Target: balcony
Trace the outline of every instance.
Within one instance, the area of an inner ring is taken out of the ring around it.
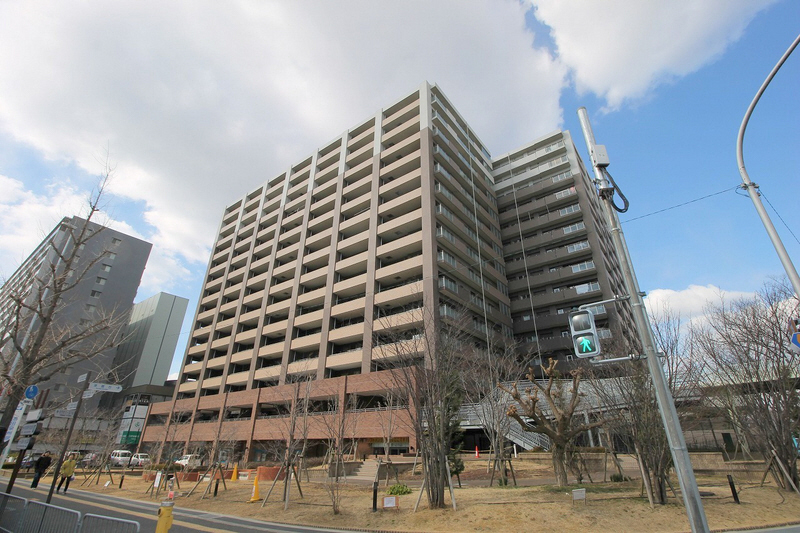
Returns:
[[[248,348],[232,354],[230,362],[235,364],[239,364],[251,361],[253,354],[253,350],[252,346]]]
[[[423,255],[419,255],[376,269],[376,280],[382,283],[389,283],[397,277],[403,278],[412,277],[422,273],[422,267]]]
[[[309,329],[321,326],[324,310],[320,308],[319,310],[303,314],[295,317],[294,324],[297,327],[304,327]],[[319,290],[324,291],[324,288]]]
[[[385,259],[390,260],[398,257],[405,256],[422,250],[422,231],[416,232],[394,240],[385,244],[378,246],[377,251],[377,256],[383,260]]]
[[[274,296],[278,294],[282,294],[285,296],[291,295],[293,288],[294,283],[294,279],[290,278],[280,282],[270,287],[269,292],[269,296]],[[292,266],[292,274],[297,265],[283,265],[286,266]],[[273,278],[280,279],[276,273],[273,273]],[[285,275],[285,271],[283,274]]]
[[[249,375],[249,371],[240,372],[228,375],[226,381],[226,385],[243,385],[247,383]]]
[[[254,307],[260,307],[266,292],[265,290],[261,290],[244,296],[243,301],[243,305]]]
[[[352,149],[357,147],[363,145],[363,143],[369,143],[374,137],[374,126],[370,126],[370,127],[350,139],[347,144],[348,148]]]
[[[340,370],[361,367],[363,356],[363,349],[359,348],[359,349],[347,352],[327,356],[325,364],[326,368],[336,370]]]
[[[420,338],[400,341],[394,343],[390,343],[374,347],[372,351],[371,357],[373,361],[383,361],[388,362],[400,360],[406,360],[424,354],[425,349],[424,339]]]
[[[326,289],[323,285],[323,287],[308,291],[302,294],[298,295],[297,302],[298,305],[309,306],[317,305],[322,303],[325,296]],[[324,273],[327,275],[327,272]]]
[[[292,340],[291,345],[291,350],[297,350],[306,351],[310,348],[318,348],[320,343],[321,337],[321,333],[316,333],[308,335],[302,337],[298,337]]]
[[[222,337],[211,342],[211,348],[217,350],[227,350],[227,348],[230,343],[231,338],[230,335]]]
[[[243,332],[237,333],[234,339],[236,343],[250,344],[254,344],[258,331],[256,327],[253,328]]]
[[[267,380],[276,378],[280,376],[281,370],[281,364],[271,366],[262,368],[255,370],[254,379],[259,380]]]
[[[280,332],[285,332],[288,324],[288,320],[283,320],[265,325],[262,329],[262,335],[268,335]]]
[[[322,248],[303,257],[303,264],[313,270],[322,267],[328,263],[330,252],[329,248]],[[302,284],[302,277],[301,282]]]
[[[276,316],[288,316],[288,311],[291,304],[291,299],[287,297],[287,299],[268,305],[265,311],[265,315]]]
[[[216,389],[220,388],[222,380],[222,376],[217,376],[219,377],[207,378],[202,381],[202,389]]]
[[[202,368],[203,361],[199,361],[199,362],[188,364],[184,366],[183,371],[184,374],[195,374],[199,372]]]
[[[335,283],[333,289],[335,294],[342,296],[347,295],[353,295],[359,292],[363,292],[366,281],[366,273]]]
[[[367,250],[368,244],[368,232],[364,232],[352,236],[339,242],[337,246],[337,251],[349,254],[355,254]]]
[[[356,324],[350,325],[330,330],[328,336],[328,340],[344,343],[354,342],[363,339],[364,331],[364,322]]]
[[[188,348],[187,354],[191,356],[199,355],[204,354],[208,346],[207,342],[195,345]]]
[[[266,345],[259,348],[258,355],[260,357],[271,359],[282,356],[284,350],[285,342],[277,342],[270,344]]]
[[[223,355],[215,358],[209,359],[206,366],[207,369],[220,369],[224,367],[226,362],[227,356]]]
[[[420,279],[419,281],[382,291],[375,295],[375,305],[387,305],[396,306],[405,305],[411,302],[422,299],[423,283]]]
[[[421,309],[414,309],[387,316],[382,317],[373,323],[373,332],[379,332],[397,328],[402,329],[406,329],[412,326],[421,327],[423,324],[424,311]]]
[[[287,368],[287,374],[306,374],[311,373],[316,371],[319,366],[319,358],[311,358],[294,362],[289,364]]]
[[[357,316],[364,316],[365,297],[361,297],[353,300],[334,305],[331,309],[331,316],[337,318],[351,318]]]
[[[332,233],[332,228],[328,227],[308,237],[305,242],[306,247],[318,251],[326,248],[330,245],[330,241]]]
[[[364,251],[353,256],[341,260],[336,263],[335,268],[336,272],[346,276],[353,275],[360,272],[364,272],[366,269],[368,258],[368,252]]]
[[[193,381],[191,382],[186,382],[179,385],[178,390],[180,392],[189,392],[196,391],[198,383],[197,381]]]

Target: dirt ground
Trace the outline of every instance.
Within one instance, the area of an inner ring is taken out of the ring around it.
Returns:
[[[322,483],[302,482],[303,499],[293,484],[288,511],[280,500],[280,482],[263,509],[260,503],[249,504],[253,481],[228,482],[228,491],[220,485],[218,498],[199,498],[208,483],[202,483],[191,497],[176,496],[176,507],[210,511],[265,520],[348,529],[415,532],[522,531],[527,530],[569,532],[603,531],[608,532],[665,532],[690,531],[683,505],[671,496],[668,504],[651,509],[646,498],[640,497],[640,482],[584,484],[588,502],[572,504],[570,490],[578,486],[559,488],[552,485],[489,487],[485,462],[467,463],[467,469],[461,476],[464,487],[455,489],[457,509],[428,510],[424,494],[418,512],[412,512],[420,489],[415,487],[412,494],[399,497],[399,510],[372,512],[372,491],[370,486],[349,484],[342,487],[342,513],[333,515],[330,498]],[[773,481],[760,488],[757,483],[737,483],[741,504],[735,504],[725,477],[699,477],[699,482],[709,526],[714,531],[800,522],[800,498],[794,493],[776,489]],[[149,500],[145,492],[150,484],[137,477],[127,476],[122,490],[114,486],[103,488],[104,479],[97,485],[81,486],[82,476],[78,474],[74,487],[126,498]],[[514,466],[519,482],[525,484],[549,482],[550,471],[542,465],[517,461]],[[261,482],[259,486],[261,499],[266,495],[272,482]],[[196,484],[184,483],[178,493],[187,492]],[[418,478],[408,474],[409,484],[419,486]],[[379,507],[386,490],[382,482],[379,491]],[[602,479],[602,471],[595,479]]]

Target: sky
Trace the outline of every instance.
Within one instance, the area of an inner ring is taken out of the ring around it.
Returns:
[[[656,308],[665,302],[686,317],[701,313],[706,300],[749,294],[784,272],[752,205],[741,189],[735,150],[736,137],[746,109],[771,69],[797,36],[800,2],[789,0],[646,0],[420,1],[146,1],[5,1],[0,4],[0,279],[9,276],[62,217],[81,213],[108,160],[114,175],[105,196],[103,218],[113,227],[154,244],[136,301],[164,290],[191,300],[171,371],[176,371],[185,350],[211,248],[224,207],[428,80],[440,87],[494,155],[500,155],[556,129],[568,129],[585,162],[589,160],[576,114],[578,107],[587,107],[597,142],[607,147],[611,173],[631,204],[620,218],[641,287]],[[800,258],[800,211],[797,207],[800,166],[800,55],[798,51],[787,61],[762,98],[749,123],[744,143],[744,160],[792,259]]]

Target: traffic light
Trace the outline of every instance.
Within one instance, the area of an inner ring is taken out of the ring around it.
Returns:
[[[587,310],[570,312],[569,321],[571,335],[576,356],[580,358],[589,358],[599,355],[601,352],[598,335],[595,326],[593,314]]]

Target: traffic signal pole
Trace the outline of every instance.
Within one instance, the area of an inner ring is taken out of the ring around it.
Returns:
[[[709,533],[709,528],[672,395],[668,387],[665,375],[655,347],[655,341],[633,266],[613,201],[614,187],[609,183],[604,170],[608,163],[605,148],[596,145],[586,109],[581,107],[578,114],[586,143],[589,151],[603,206],[615,250],[618,256],[625,284],[629,295],[635,324],[651,376],[663,424],[665,429],[688,518],[693,533]]]

